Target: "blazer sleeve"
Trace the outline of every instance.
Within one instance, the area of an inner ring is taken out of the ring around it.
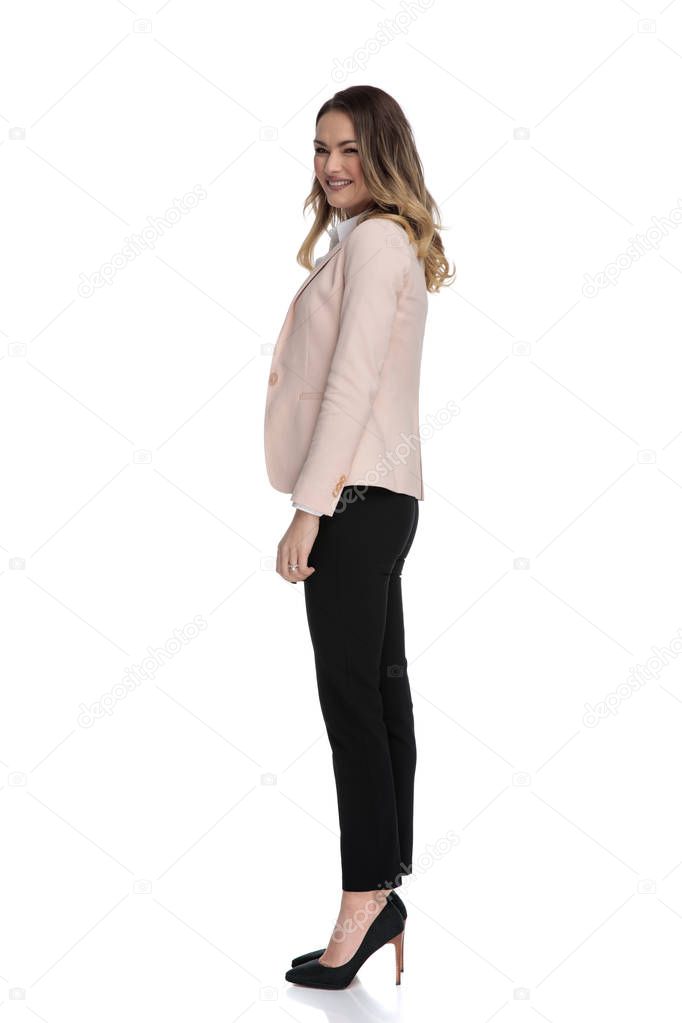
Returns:
[[[376,218],[359,223],[352,231],[345,244],[344,284],[337,341],[308,453],[293,490],[292,502],[326,510],[324,514],[333,515],[344,482],[348,477],[354,457],[371,414],[391,336],[399,298],[409,266],[408,239],[404,229],[394,222]]]

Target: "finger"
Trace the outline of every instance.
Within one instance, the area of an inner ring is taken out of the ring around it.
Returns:
[[[297,565],[297,561],[295,555],[295,549],[285,545],[282,549],[282,558],[280,568],[280,573],[285,580],[294,583],[300,580],[297,570],[289,567],[291,565]]]
[[[298,576],[303,579],[307,578],[315,571],[314,567],[308,565],[308,558],[309,552],[304,548],[299,550],[298,557]]]
[[[293,546],[290,550],[290,563],[298,567],[294,570],[290,570],[290,577],[296,581],[302,581],[306,579],[315,571],[314,567],[308,565],[307,560],[310,549],[310,545],[303,545],[301,546]]]
[[[278,548],[277,563],[276,569],[278,574],[286,581],[291,581],[288,569],[288,564],[290,560],[288,548],[284,547]]]

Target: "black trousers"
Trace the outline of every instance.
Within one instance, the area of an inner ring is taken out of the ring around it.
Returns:
[[[418,499],[380,487],[359,485],[344,487],[333,516],[323,516],[307,562],[317,570],[304,582],[306,611],[314,653],[319,700],[331,748],[337,794],[343,891],[362,891],[398,887],[412,870],[413,800],[416,757],[413,711],[406,661],[401,584],[401,573],[418,525]]]

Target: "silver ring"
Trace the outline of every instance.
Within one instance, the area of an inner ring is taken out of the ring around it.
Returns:
[[[291,571],[297,570],[298,568],[298,564],[293,565],[289,563],[288,568]]]

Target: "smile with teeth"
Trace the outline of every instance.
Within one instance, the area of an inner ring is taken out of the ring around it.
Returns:
[[[352,183],[350,179],[344,179],[334,180],[327,179],[328,186],[333,189],[339,189],[343,188]]]

